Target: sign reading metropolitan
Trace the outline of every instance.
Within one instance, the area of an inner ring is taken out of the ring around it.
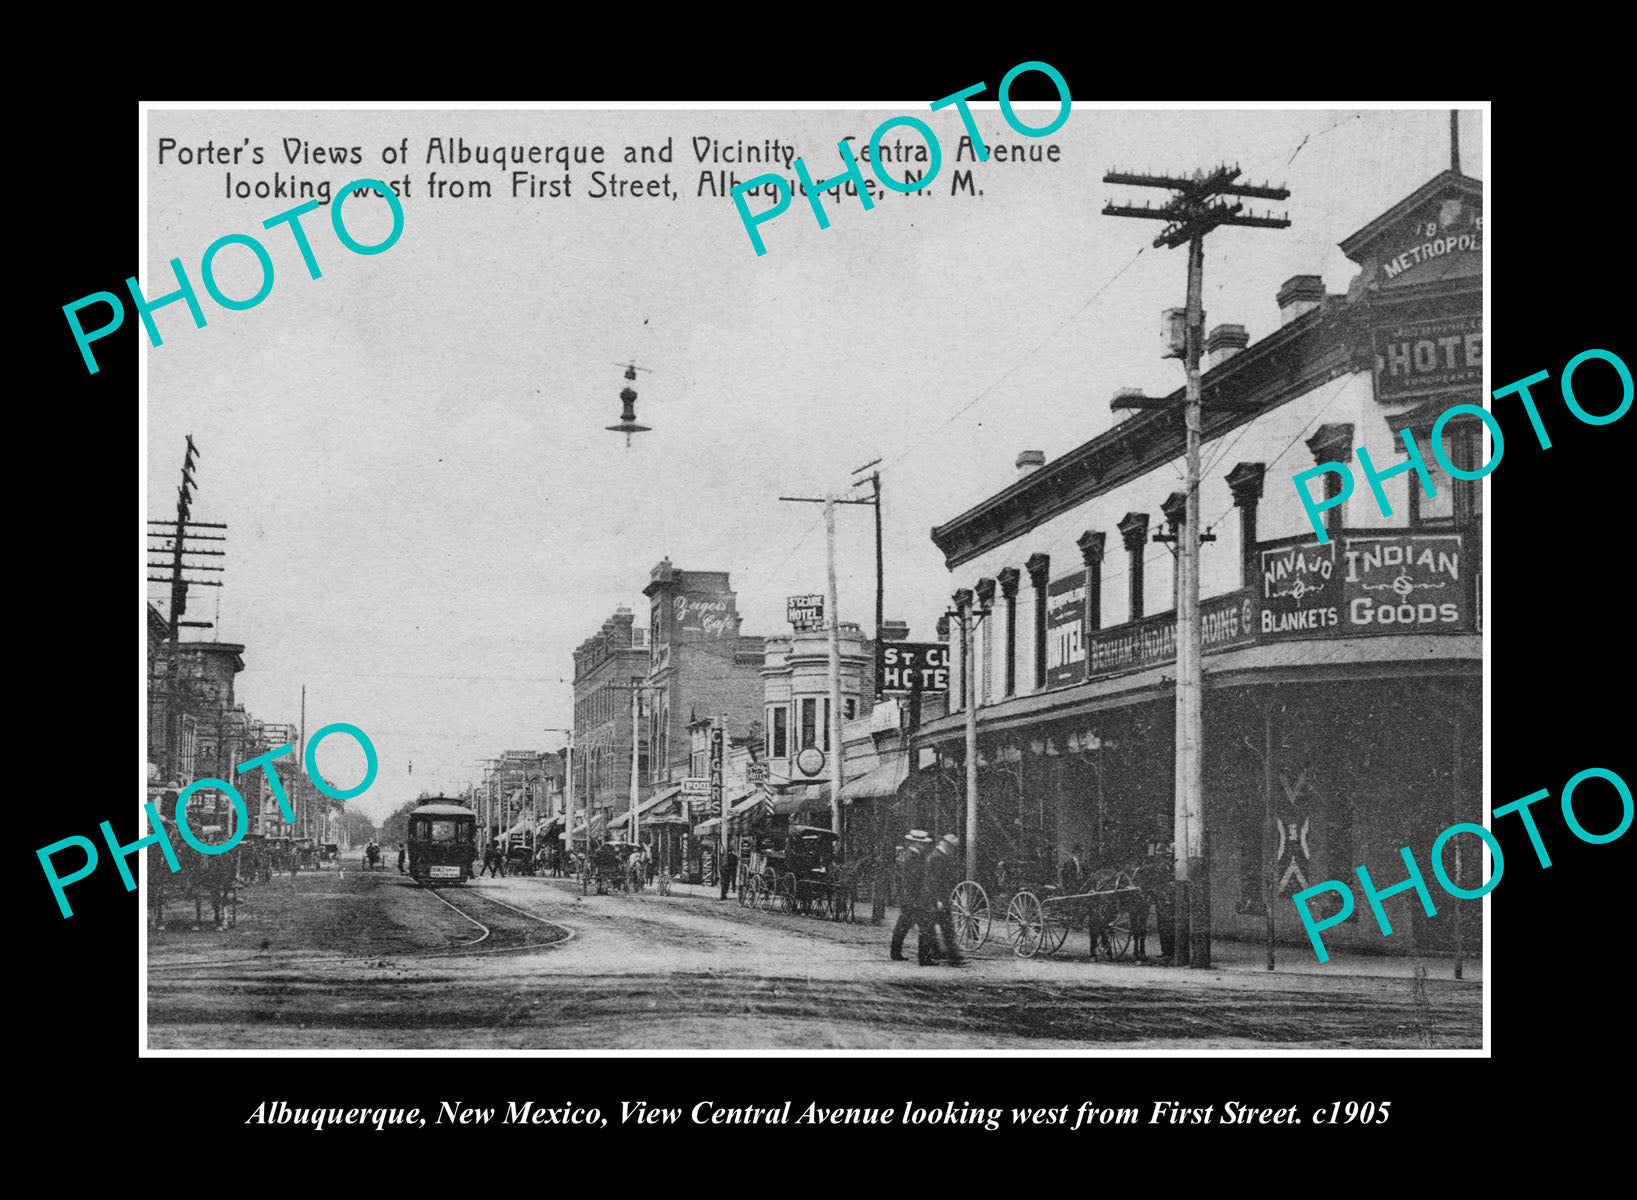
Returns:
[[[944,643],[876,642],[876,671],[883,694],[943,693],[948,691],[949,683],[948,649]]]
[[[801,631],[822,629],[824,625],[824,596],[820,594],[811,594],[787,597],[787,619],[794,629]]]

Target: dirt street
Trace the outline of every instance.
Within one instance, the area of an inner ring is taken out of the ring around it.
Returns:
[[[423,889],[391,869],[365,873],[353,858],[335,868],[282,877],[247,890],[233,930],[192,929],[192,912],[149,932],[148,1025],[151,1049],[752,1049],[908,1049],[1218,1047],[1478,1047],[1481,1043],[1481,989],[1477,983],[1430,979],[1418,999],[1413,979],[1235,970],[1196,972],[1128,962],[1092,962],[1080,932],[1052,959],[1016,960],[998,926],[987,947],[963,968],[919,966],[887,957],[888,928],[750,910],[699,895],[582,896],[577,882],[544,878],[483,879],[462,887]]]

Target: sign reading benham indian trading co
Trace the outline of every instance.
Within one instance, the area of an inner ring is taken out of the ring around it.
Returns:
[[[1345,535],[1322,546],[1310,538],[1260,551],[1261,603],[1259,635],[1274,638],[1453,632],[1471,629],[1468,594],[1461,578],[1461,536],[1454,533],[1396,533],[1375,535]]]
[[[1092,632],[1086,640],[1086,669],[1091,677],[1147,668],[1175,660],[1177,638],[1177,614],[1173,611],[1109,630]],[[1249,591],[1238,591],[1199,602],[1203,652],[1209,653],[1251,643],[1256,639],[1255,602]]]

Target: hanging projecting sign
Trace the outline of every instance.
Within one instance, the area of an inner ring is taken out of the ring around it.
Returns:
[[[710,730],[709,743],[709,817],[719,817],[723,815],[723,759],[724,755],[723,738],[724,731],[720,726]]]
[[[886,642],[878,640],[876,644],[876,674],[884,694],[944,693],[949,689],[948,647],[943,643]]]
[[[815,746],[810,746],[803,749],[797,756],[796,765],[803,774],[809,777],[817,776],[823,771],[826,761],[826,757],[822,751]]]
[[[787,619],[794,629],[801,631],[822,629],[824,625],[824,596],[819,594],[810,594],[787,597]]]
[[[1086,676],[1085,620],[1086,572],[1082,570],[1048,585],[1047,594],[1046,667],[1047,686],[1052,687],[1081,682]]]

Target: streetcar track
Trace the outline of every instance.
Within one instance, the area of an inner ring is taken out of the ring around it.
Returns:
[[[254,964],[285,966],[389,961],[410,959],[416,961],[545,950],[575,939],[576,933],[573,929],[478,892],[470,894],[560,932],[562,936],[547,942],[477,948],[494,934],[490,927],[443,896],[437,888],[415,881],[411,886],[428,893],[483,932],[478,937],[454,946],[420,951],[395,952],[379,951],[363,955],[279,956],[263,954],[228,960],[214,959],[198,959],[162,964],[147,963],[148,972],[219,969]]]

